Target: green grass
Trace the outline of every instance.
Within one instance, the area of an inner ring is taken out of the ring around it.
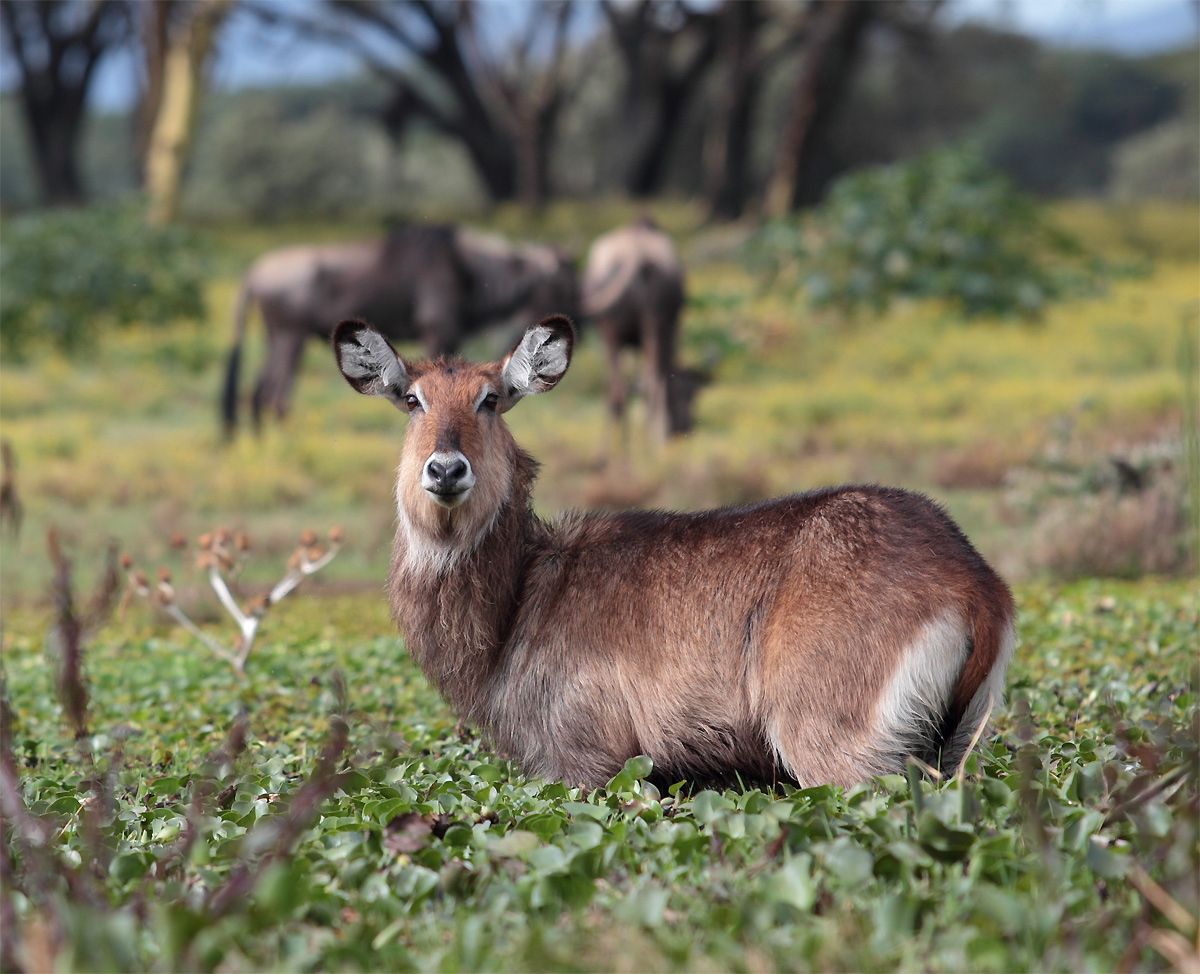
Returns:
[[[605,462],[604,364],[595,336],[586,335],[563,385],[508,415],[518,439],[546,464],[534,498],[542,514],[577,506],[704,507],[849,480],[883,481],[925,490],[948,505],[983,551],[1019,585],[1021,648],[1010,675],[1011,700],[964,783],[889,778],[850,790],[681,792],[654,797],[635,768],[592,796],[525,779],[456,720],[413,668],[388,620],[381,592],[394,518],[390,490],[404,422],[394,411],[350,393],[325,351],[311,345],[288,424],[221,446],[215,406],[237,273],[254,254],[283,241],[358,236],[363,227],[210,230],[219,254],[207,322],[107,336],[88,358],[0,362],[0,434],[12,443],[26,519],[19,538],[0,533],[3,668],[22,798],[51,831],[41,854],[8,828],[4,840],[19,872],[3,881],[27,969],[644,969],[1182,969],[1197,948],[1197,593],[1194,579],[1056,584],[1035,555],[1046,531],[1034,504],[1018,503],[1005,479],[1014,471],[1083,481],[1131,446],[1178,439],[1184,410],[1179,338],[1197,309],[1196,210],[1069,208],[1059,218],[1112,259],[1153,262],[1146,274],[1115,280],[1105,295],[1052,306],[1041,322],[962,321],[935,304],[899,305],[878,319],[807,314],[796,299],[767,288],[735,261],[739,229],[707,230],[686,206],[657,214],[680,237],[690,276],[681,355],[714,371],[692,435],[654,451],[634,426],[629,456]],[[140,600],[87,641],[88,734],[77,742],[54,687],[59,662],[48,639],[46,528],[55,525],[84,591],[99,574],[110,539],[148,570],[169,564],[182,603],[224,639],[229,632],[201,578],[169,548],[169,538],[229,525],[255,541],[242,591],[248,597],[279,576],[301,529],[343,525],[348,541],[336,560],[266,618],[244,681]],[[628,210],[569,206],[494,214],[497,228],[575,246]],[[332,776],[315,772],[332,721],[349,734]],[[234,760],[219,755],[240,713],[249,721],[246,746]],[[481,336],[467,352],[495,356],[506,336]],[[330,792],[318,811],[300,812],[322,788]],[[262,350],[252,329],[247,378]]]
[[[1009,706],[964,781],[935,784],[893,776],[853,788],[654,792],[636,766],[593,794],[528,779],[465,731],[405,657],[376,597],[303,600],[271,619],[242,684],[225,665],[139,611],[96,635],[83,663],[92,702],[87,736],[75,742],[59,705],[37,614],[25,611],[9,632],[4,664],[24,801],[51,829],[44,903],[32,878],[12,894],[25,958],[48,948],[50,932],[61,924],[59,969],[415,970],[1013,970],[1170,968],[1163,951],[1192,939],[1197,908],[1196,591],[1183,583],[1146,582],[1021,590],[1023,641],[1011,673]],[[327,799],[311,818],[298,811],[332,721],[346,723],[349,736]],[[241,712],[249,715],[245,749],[235,760],[212,758]],[[244,892],[230,909],[220,910],[221,892],[244,880]],[[102,804],[88,804],[95,780],[104,780]],[[27,868],[32,853],[18,841],[16,856]]]

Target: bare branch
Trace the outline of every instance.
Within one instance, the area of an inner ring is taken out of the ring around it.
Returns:
[[[232,537],[226,530],[204,535],[198,540],[199,554],[196,565],[207,572],[209,583],[222,606],[234,621],[239,634],[231,649],[193,622],[179,605],[167,571],[161,568],[157,586],[152,589],[144,573],[133,570],[133,560],[128,554],[121,556],[121,565],[127,573],[130,594],[150,599],[213,653],[233,666],[238,676],[243,676],[261,622],[268,610],[295,589],[304,579],[325,567],[336,555],[340,549],[343,536],[340,528],[334,527],[329,533],[329,549],[320,546],[313,531],[305,531],[289,561],[285,575],[264,595],[245,608],[240,606],[230,590],[224,572],[239,570],[249,550],[249,542],[242,533]]]

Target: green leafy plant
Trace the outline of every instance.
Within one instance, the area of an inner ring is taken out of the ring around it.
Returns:
[[[205,314],[204,288],[206,275],[203,247],[194,235],[178,227],[149,228],[133,208],[96,207],[87,209],[55,211],[6,220],[0,250],[0,345],[6,355],[21,356],[35,343],[50,343],[66,353],[81,354],[93,348],[103,329],[141,323],[155,325],[182,319],[200,320]]]
[[[1075,240],[1051,226],[1034,201],[1015,190],[1005,177],[987,167],[974,150],[956,147],[935,150],[908,162],[852,173],[835,184],[827,201],[809,217],[767,225],[750,245],[750,259],[803,287],[811,304],[882,310],[898,297],[946,299],[971,316],[985,313],[1035,315],[1048,302],[1091,280],[1085,255]]]
[[[0,724],[0,799],[4,801],[3,908],[9,964],[27,969],[374,970],[812,969],[841,970],[1187,969],[1194,962],[1197,925],[1197,679],[1194,656],[1196,594],[1186,583],[1029,588],[1021,592],[1023,641],[995,729],[959,775],[938,781],[911,769],[850,788],[715,788],[681,782],[655,789],[648,758],[633,758],[603,787],[590,792],[528,778],[474,735],[456,731],[453,717],[391,638],[376,635],[385,615],[379,597],[300,601],[256,650],[256,665],[242,681],[165,637],[124,627],[79,637],[60,561],[53,631],[65,652],[47,667],[40,632],[7,630],[5,715]]]

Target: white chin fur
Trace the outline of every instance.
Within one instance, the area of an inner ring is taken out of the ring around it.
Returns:
[[[472,491],[472,487],[468,487],[467,489],[456,494],[450,495],[441,495],[428,490],[426,492],[430,499],[439,506],[446,509],[454,509],[464,503]]]

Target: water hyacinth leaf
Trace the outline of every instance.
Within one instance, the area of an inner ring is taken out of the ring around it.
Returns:
[[[549,886],[566,908],[576,910],[589,906],[596,894],[596,883],[588,874],[572,871],[547,877]]]
[[[546,874],[562,871],[567,863],[567,857],[561,848],[551,845],[544,845],[530,851],[526,858],[531,868]]]
[[[617,794],[628,793],[634,790],[637,781],[628,769],[624,768],[606,782],[605,791],[611,794]]]
[[[1128,870],[1130,862],[1130,856],[1114,850],[1096,835],[1089,838],[1086,855],[1087,867],[1097,876],[1107,879],[1115,879],[1124,878]]]
[[[653,770],[654,765],[652,759],[645,755],[639,755],[629,759],[625,762],[623,770],[629,774],[632,778],[639,781],[649,776]]]
[[[657,886],[642,885],[626,898],[624,913],[627,919],[648,929],[652,929],[662,924],[669,898],[669,891]]]
[[[521,828],[534,834],[544,841],[548,841],[563,830],[564,820],[557,815],[550,813],[538,813],[522,820],[520,824]]]
[[[411,865],[400,870],[393,880],[392,887],[394,893],[409,904],[410,908],[417,904],[435,890],[438,884],[439,874],[425,867],[417,865]]]
[[[502,837],[490,840],[487,846],[488,854],[500,858],[514,858],[523,856],[538,848],[542,840],[532,832],[519,829],[515,829]]]
[[[116,882],[122,885],[141,878],[149,868],[149,861],[144,855],[132,853],[126,853],[114,857],[109,867],[109,875]]]
[[[1001,933],[1007,936],[1017,935],[1026,925],[1027,916],[1023,901],[1013,894],[989,884],[979,884],[973,894],[973,907],[994,922]]]
[[[703,826],[711,825],[715,820],[725,812],[735,807],[733,802],[713,790],[703,790],[693,798],[691,805],[692,814],[696,821]]]
[[[605,833],[601,825],[594,821],[583,819],[577,819],[569,828],[567,837],[570,844],[580,849],[592,849],[603,841]]]
[[[975,841],[975,834],[971,829],[946,825],[932,809],[926,809],[917,817],[918,837],[921,844],[934,858],[944,862],[954,862],[965,858]]]
[[[178,778],[170,776],[166,776],[155,779],[150,782],[150,789],[154,795],[165,796],[175,794],[180,790],[181,783]]]
[[[466,847],[470,841],[473,833],[471,827],[463,823],[454,823],[448,827],[442,837],[443,843],[449,847],[459,849]]]
[[[873,931],[871,939],[872,945],[876,950],[886,951],[897,941],[908,939],[913,932],[919,912],[919,903],[914,897],[906,893],[898,891],[884,894],[875,904]]]
[[[282,917],[289,915],[305,897],[306,886],[300,873],[295,864],[276,862],[267,866],[255,883],[253,894],[254,900],[267,914]]]
[[[585,818],[607,823],[612,814],[612,810],[607,806],[575,801],[568,801],[563,803],[563,809],[575,819]]]
[[[209,919],[180,903],[170,903],[156,902],[152,909],[152,919],[168,965],[177,969],[181,967],[177,961],[189,947],[195,937],[208,923]]]
[[[848,837],[842,837],[827,845],[821,852],[824,867],[835,881],[842,885],[853,886],[869,880],[873,874],[874,858],[868,850],[862,848]]]
[[[378,951],[395,939],[403,930],[407,926],[409,922],[406,918],[401,918],[393,921],[382,929],[375,936],[371,942],[372,949]]]
[[[800,854],[790,859],[771,875],[767,883],[766,896],[771,901],[787,904],[802,912],[809,912],[816,901],[816,889],[812,876],[812,858],[806,854]]]
[[[482,763],[474,766],[471,770],[472,774],[489,783],[495,783],[501,781],[504,776],[504,771],[498,765],[489,763]]]

